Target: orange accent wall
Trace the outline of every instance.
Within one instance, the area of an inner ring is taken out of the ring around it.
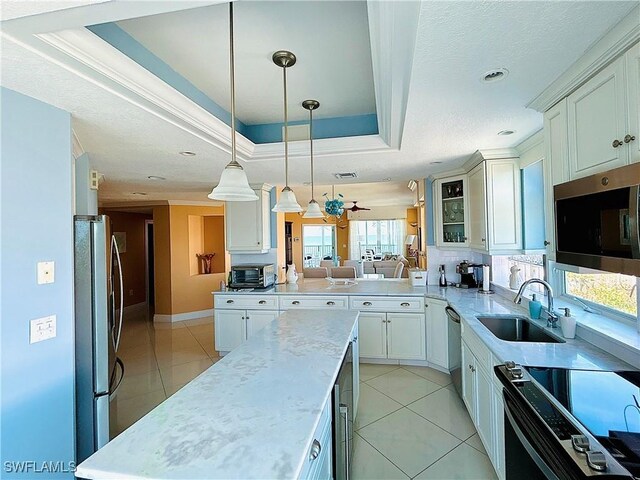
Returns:
[[[100,212],[108,215],[112,223],[111,232],[126,232],[126,251],[121,253],[121,258],[123,271],[124,305],[129,306],[139,303],[146,302],[146,266],[145,243],[145,221],[153,219],[151,215],[111,211],[106,209]]]
[[[302,246],[302,225],[306,224],[308,225],[315,224],[326,225],[322,219],[306,219],[296,213],[286,213],[284,221],[292,223],[292,235],[293,239],[292,248],[294,262],[298,271],[303,271]],[[349,220],[344,215],[340,225],[346,225],[346,228],[340,228],[336,226],[336,248],[337,254],[344,260],[349,259]],[[335,218],[328,218],[328,224],[335,224]],[[281,242],[284,246],[284,235]]]

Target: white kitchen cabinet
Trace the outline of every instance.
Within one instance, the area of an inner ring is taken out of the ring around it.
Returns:
[[[487,246],[486,237],[486,211],[485,170],[485,165],[483,161],[468,173],[469,218],[469,246],[473,249],[482,250],[486,250]]]
[[[220,309],[215,311],[214,315],[215,339],[215,349],[220,352],[228,352],[236,347],[277,318],[279,313],[276,311],[254,310],[228,310]]]
[[[346,310],[349,306],[349,298],[346,296],[326,296],[304,295],[296,295],[286,296],[282,295],[279,304],[281,310],[300,309],[341,309]]]
[[[330,397],[326,402],[321,415],[320,420],[313,435],[313,439],[305,457],[301,472],[299,478],[307,480],[330,480],[332,477],[332,424],[331,420],[332,408],[332,398]]]
[[[623,140],[627,130],[625,60],[622,56],[595,75],[567,98],[569,171],[571,180],[625,165],[629,162],[629,147]]]
[[[493,428],[494,424],[493,407],[493,384],[489,375],[484,369],[480,363],[476,361],[476,370],[472,373],[475,377],[476,412],[475,411],[477,429],[489,457],[493,458],[494,449]]]
[[[354,406],[353,419],[355,420],[357,417],[358,408],[360,392],[360,376],[359,369],[360,347],[359,329],[356,325],[352,337],[353,374],[353,388]]]
[[[475,358],[465,341],[462,344],[462,397],[471,418],[475,424],[476,414],[476,379],[475,372],[477,368]]]
[[[435,241],[438,247],[447,248],[465,248],[469,247],[468,232],[469,228],[468,217],[467,175],[438,179],[434,184]]]
[[[258,201],[247,201],[237,202],[229,201],[225,202],[225,221],[226,249],[231,253],[267,253],[271,247],[271,236],[270,221],[271,217],[270,192],[273,187],[266,184],[253,189],[258,197]]]
[[[499,480],[506,480],[505,459],[504,419],[504,406],[503,391],[502,387],[494,384],[493,390],[492,403],[493,410],[492,414],[494,430],[494,442],[493,446],[494,448],[493,463],[498,475]]]
[[[412,313],[387,313],[387,357],[390,359],[405,359],[426,360],[425,326],[425,315]]]
[[[426,329],[427,351],[427,359],[429,363],[444,369],[448,369],[449,363],[448,340],[448,319],[445,309],[448,302],[431,299],[428,299],[426,311]]]
[[[220,310],[215,312],[214,318],[215,338],[215,349],[218,351],[228,352],[240,345],[246,338],[246,331],[245,310]]]
[[[628,140],[629,156],[629,163],[640,162],[640,42],[632,47],[625,55],[627,79],[627,87],[629,114],[628,123],[629,127],[625,135],[624,141]]]
[[[425,314],[404,313],[361,312],[359,319],[359,337],[360,356],[366,358],[410,360],[426,360],[425,330]]]

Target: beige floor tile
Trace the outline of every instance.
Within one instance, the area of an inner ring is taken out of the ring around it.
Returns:
[[[412,478],[462,442],[458,439],[410,410],[403,408],[359,430],[358,434],[406,474]]]
[[[125,346],[121,346],[118,350],[117,355],[119,357],[124,361],[129,361],[136,358],[141,357],[153,357],[154,353],[153,346],[149,343],[129,347]]]
[[[477,433],[476,433],[464,441],[466,443],[482,453],[486,455],[486,449],[485,449],[479,436]]]
[[[492,480],[498,478],[488,457],[464,443],[463,443],[431,466],[419,474],[415,479],[459,480]]]
[[[390,372],[401,367],[398,365],[370,364],[365,363],[360,363],[360,381],[364,382],[374,378]]]
[[[202,324],[193,326],[189,326],[188,329],[195,337],[200,336],[205,336],[213,338],[214,332],[214,327],[212,323],[210,324]]]
[[[185,382],[184,384],[172,385],[165,386],[164,390],[167,397],[168,398],[178,391],[179,390],[187,384]]]
[[[401,408],[402,405],[363,382],[360,387],[360,396],[355,428],[359,429]]]
[[[129,334],[125,335],[124,332],[120,340],[119,350],[122,349],[127,349],[143,345],[147,345],[151,344],[151,340],[148,331],[144,330],[136,334]]]
[[[125,366],[125,376],[143,374],[154,370],[158,370],[158,366],[155,354],[148,354],[146,355],[139,356],[132,358],[126,358],[126,357],[122,359]]]
[[[183,323],[189,327],[202,325],[213,324],[214,320],[213,321],[213,316],[207,316],[209,317],[204,317],[196,319],[188,320],[184,321]]]
[[[354,480],[406,480],[409,478],[386,458],[358,435],[354,434],[354,454],[352,466],[351,477]]]
[[[161,371],[162,380],[165,387],[175,385],[183,385],[189,382],[203,372],[213,364],[212,360],[207,356],[205,359],[173,366],[166,368],[161,368],[160,373]]]
[[[120,433],[141,418],[167,398],[163,389],[127,399],[114,399],[113,401],[118,403],[115,406],[115,426],[117,433]]]
[[[443,388],[407,406],[408,408],[462,440],[466,440],[476,432],[475,428],[461,399],[453,392],[445,388]]]
[[[441,386],[403,369],[398,369],[390,372],[367,381],[366,383],[382,393],[390,397],[403,405],[407,405],[424,396],[439,390]]]
[[[153,322],[152,328],[156,331],[163,331],[170,330],[183,329],[188,326],[183,322]]]
[[[163,386],[159,370],[152,370],[148,372],[139,374],[128,374],[125,366],[125,376],[121,384],[116,392],[117,399],[125,399],[161,390],[163,390]]]
[[[194,344],[179,346],[175,345],[170,349],[162,349],[156,350],[156,357],[159,368],[162,369],[167,367],[174,366],[201,360],[209,360],[209,356],[197,342]]]
[[[403,368],[411,372],[435,383],[442,386],[446,386],[451,384],[452,380],[450,375],[446,373],[427,367],[413,366],[403,366]]]

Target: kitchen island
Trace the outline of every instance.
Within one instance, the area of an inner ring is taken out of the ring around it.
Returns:
[[[333,386],[349,344],[357,327],[358,312],[352,311],[291,311],[283,314],[156,408],[77,467],[76,477],[91,479],[203,479],[234,478],[253,479],[298,478],[304,470],[317,426],[325,418]]]

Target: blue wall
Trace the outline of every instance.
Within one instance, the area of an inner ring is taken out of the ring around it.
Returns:
[[[545,234],[545,218],[543,162],[539,161],[528,166],[521,170],[522,180],[523,229],[524,248],[528,250],[535,249],[544,249]]]
[[[73,320],[73,248],[71,138],[70,115],[64,111],[4,88],[0,88],[2,135],[0,173],[0,290],[1,399],[0,449],[2,478],[72,478],[72,474],[7,473],[5,462],[34,461],[36,468],[43,468],[42,462],[70,462],[74,460],[74,343]],[[57,338],[29,344],[30,320],[53,314],[57,315]],[[55,261],[55,284],[36,285],[36,265],[38,261]]]

